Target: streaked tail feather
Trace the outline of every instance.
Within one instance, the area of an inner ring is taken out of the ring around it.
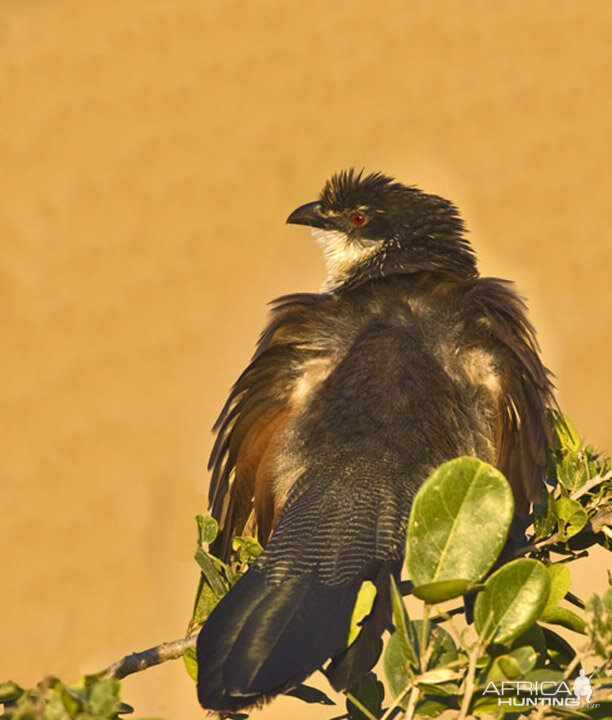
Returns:
[[[357,639],[348,649],[344,650],[356,597],[364,576],[334,588],[317,582],[315,573],[301,575],[271,585],[256,565],[252,567],[220,602],[204,625],[198,638],[197,655],[199,669],[198,696],[203,708],[224,712],[236,711],[284,691],[302,682],[329,658],[337,656],[330,666],[330,680],[336,689],[341,689],[355,682],[368,671],[378,656],[381,634],[389,622],[389,568],[385,564],[375,577],[378,593],[373,610]]]

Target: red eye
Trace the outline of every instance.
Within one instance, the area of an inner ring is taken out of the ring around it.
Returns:
[[[350,221],[354,226],[359,227],[364,225],[366,221],[366,216],[361,213],[355,212],[351,214]]]

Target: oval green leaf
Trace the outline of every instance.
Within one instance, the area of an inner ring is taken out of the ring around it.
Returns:
[[[335,705],[335,702],[328,697],[324,692],[314,687],[303,684],[301,684],[283,693],[286,695],[298,698],[304,702],[311,704]]]
[[[410,668],[413,660],[407,652],[405,644],[399,634],[395,632],[391,636],[387,642],[383,656],[383,667],[388,686],[392,695],[395,699],[401,692],[405,690],[411,680],[414,676]],[[399,705],[405,710],[408,700],[407,696]]]
[[[541,627],[546,643],[546,652],[549,658],[558,666],[562,665],[566,666],[573,661],[576,654],[574,650],[565,639],[547,627]]]
[[[453,580],[447,580],[415,586],[413,590],[413,594],[428,604],[432,604],[442,602],[457,597],[466,593],[473,587],[473,583],[468,580],[462,579],[457,579]]]
[[[249,563],[256,559],[264,550],[256,538],[248,536],[235,536],[232,541],[232,549],[239,552],[240,561]]]
[[[407,536],[407,565],[411,579],[415,586],[415,594],[419,595],[417,587],[448,581],[459,581],[469,584],[476,582],[490,569],[504,546],[514,510],[513,496],[508,482],[498,470],[474,457],[462,457],[448,462],[438,467],[420,488],[414,500],[409,520]],[[453,591],[459,594],[464,592],[465,587],[458,584]],[[447,594],[445,599],[455,596]]]
[[[216,538],[219,531],[219,527],[217,521],[212,516],[199,514],[195,516],[198,528],[198,539],[199,545],[206,544],[211,544]]]
[[[484,589],[477,595],[474,610],[474,623],[481,640],[488,643],[504,644],[518,636],[537,620],[545,606],[549,595],[550,587],[549,577],[544,565],[536,560],[522,558],[505,565],[490,576],[485,583]]]
[[[346,702],[346,706],[349,717],[353,720],[370,720],[371,717],[378,717],[380,713],[384,696],[384,685],[379,681],[374,673],[369,672],[348,690],[348,696]],[[356,704],[351,701],[350,697],[354,697],[368,712],[369,716],[359,708]]]
[[[585,510],[579,502],[566,497],[562,497],[555,501],[554,507],[556,513],[560,540],[565,541],[578,533],[586,524],[588,520],[588,516]]]
[[[557,437],[560,448],[572,451],[579,451],[582,446],[580,436],[575,426],[568,417],[557,411],[552,410],[550,413],[554,432]]]
[[[197,682],[198,676],[198,667],[196,653],[196,649],[191,647],[186,649],[185,653],[183,655],[183,661],[188,674],[194,682]]]
[[[0,703],[6,703],[17,700],[22,695],[24,691],[21,687],[12,681],[10,680],[5,682],[0,683]]]
[[[408,621],[408,625],[401,631],[396,630],[389,639],[383,655],[383,666],[388,684],[393,696],[397,697],[415,677],[415,673],[422,672],[429,673],[440,669],[458,660],[458,653],[451,636],[443,628],[428,621]],[[426,646],[431,646],[427,668],[421,668],[419,662],[420,651],[419,647],[422,642]],[[408,701],[408,695],[399,706],[404,708]],[[446,682],[448,677],[440,676],[439,682]],[[435,679],[435,675],[429,675],[432,683]]]
[[[548,607],[553,607],[558,605],[564,598],[570,588],[571,578],[569,569],[565,564],[557,563],[546,567],[549,576],[550,584],[550,590],[546,605]]]
[[[543,664],[546,658],[547,647],[543,629],[536,623],[535,623],[520,635],[514,639],[511,645],[511,651],[528,645],[534,649],[538,656],[538,662]]]
[[[524,646],[514,650],[507,654],[500,656],[494,661],[499,669],[502,679],[517,680],[525,676],[536,665],[537,659],[537,654],[533,648],[529,646]]]
[[[550,607],[546,606],[539,619],[543,622],[554,624],[564,627],[578,633],[582,634],[586,634],[586,623],[582,618],[570,609],[558,606]]]

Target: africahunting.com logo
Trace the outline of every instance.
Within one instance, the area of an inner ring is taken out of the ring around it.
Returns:
[[[497,696],[498,706],[523,707],[521,708],[542,706],[559,707],[578,707],[583,706],[598,707],[594,704],[590,704],[591,697],[593,692],[590,681],[592,677],[599,668],[595,669],[588,677],[583,669],[579,670],[579,675],[573,682],[571,689],[567,682],[563,681],[558,682],[550,680],[536,681],[521,680],[517,681],[489,682],[483,692],[483,696]]]

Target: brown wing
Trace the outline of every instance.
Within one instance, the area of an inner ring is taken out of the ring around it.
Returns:
[[[496,441],[498,467],[508,479],[514,491],[517,516],[524,520],[528,514],[530,502],[537,502],[547,473],[549,450],[554,440],[548,410],[556,405],[551,374],[541,362],[534,330],[527,317],[525,304],[512,288],[511,283],[493,278],[479,279],[475,299],[484,316],[484,322],[495,348],[495,354],[500,360],[498,370],[501,383]]]
[[[275,456],[275,440],[292,418],[291,395],[303,364],[320,352],[311,344],[313,319],[321,299],[319,295],[301,294],[280,298],[275,301],[270,322],[262,335],[253,359],[234,385],[213,429],[217,435],[208,466],[212,472],[209,493],[210,512],[221,526],[220,552],[223,558],[229,557],[233,535],[242,533],[247,526],[251,531],[256,524],[259,542],[265,544],[273,528],[279,508],[274,504],[273,467]]]

